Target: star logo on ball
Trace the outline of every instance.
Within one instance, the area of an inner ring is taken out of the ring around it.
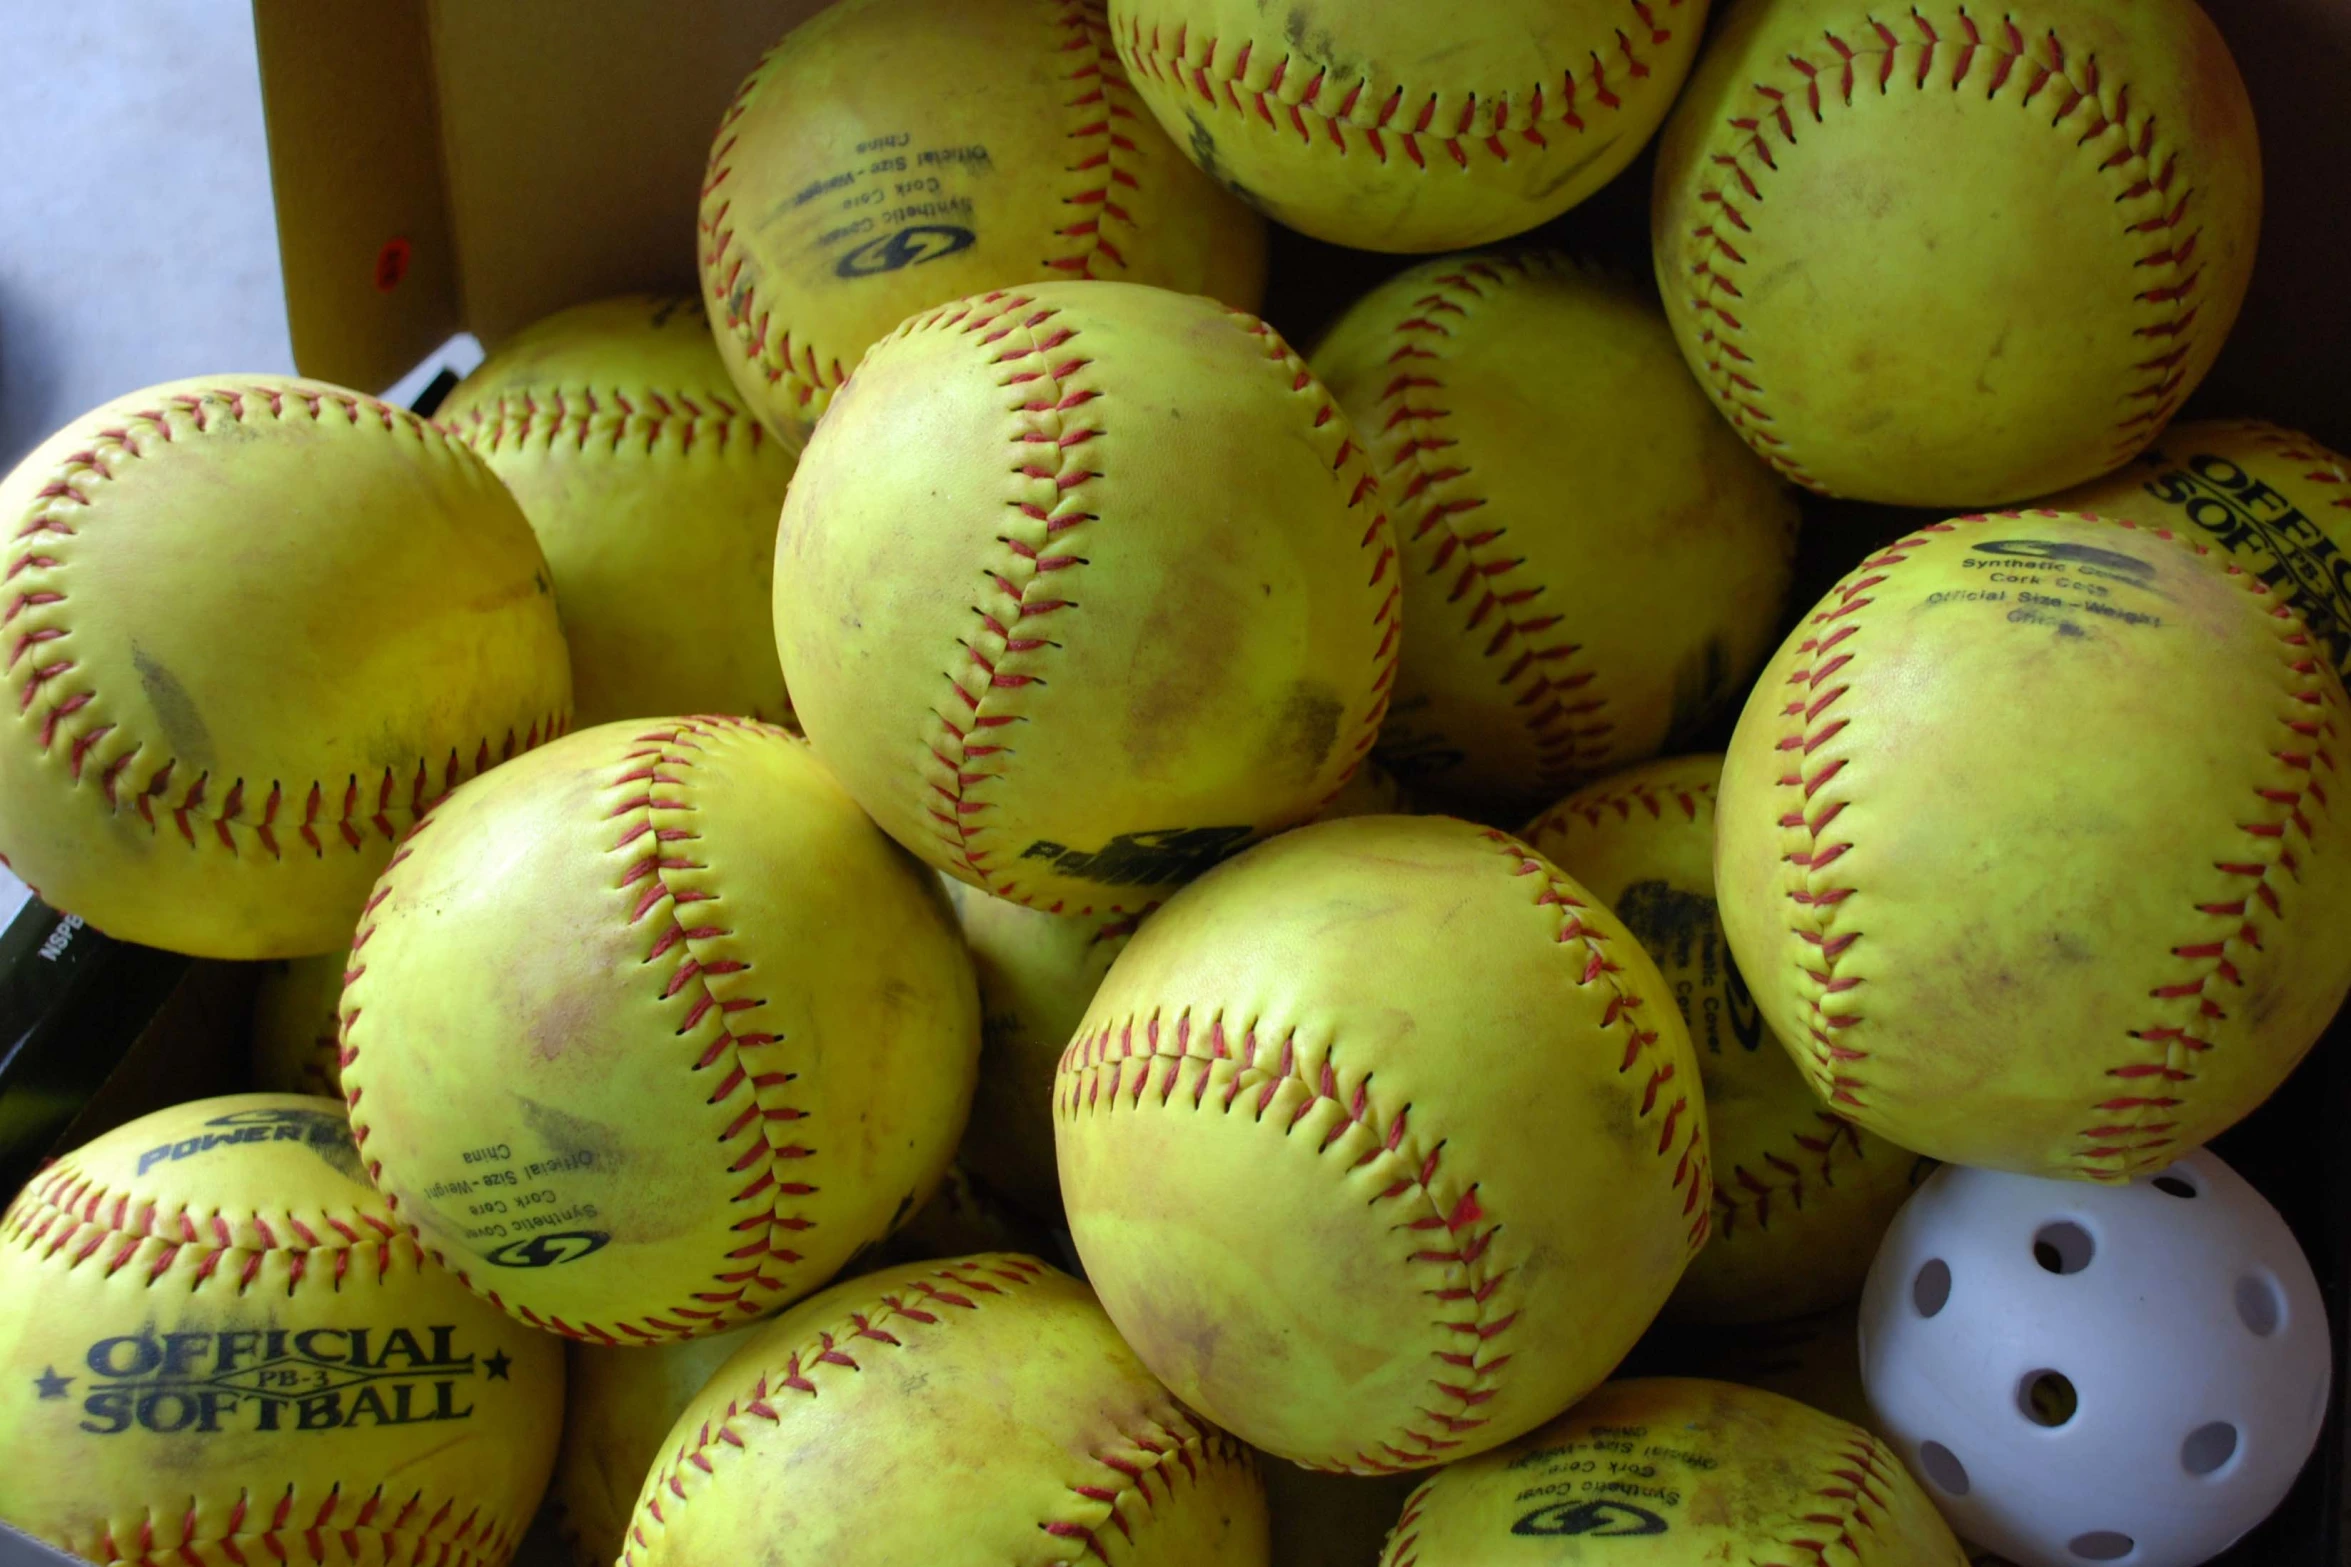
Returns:
[[[508,1374],[512,1359],[501,1350],[484,1359],[483,1364],[487,1380],[508,1380]]]
[[[67,1397],[69,1387],[74,1378],[57,1374],[52,1366],[44,1368],[44,1374],[35,1379],[38,1397],[43,1400],[60,1400]]]

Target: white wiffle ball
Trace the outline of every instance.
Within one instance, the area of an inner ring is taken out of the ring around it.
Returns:
[[[2201,1151],[2128,1185],[2100,1186],[1947,1166],[1930,1178],[1897,1216],[1872,1267],[1859,1311],[1863,1379],[1876,1419],[1962,1537],[2027,1567],[2120,1563],[2133,1567],[2190,1567],[2215,1555],[2273,1511],[2293,1483],[2324,1424],[2332,1355],[2324,1306],[2309,1261],[2275,1209],[2217,1157]]]

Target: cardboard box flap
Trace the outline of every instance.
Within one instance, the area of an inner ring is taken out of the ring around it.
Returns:
[[[453,332],[471,329],[486,345],[560,307],[632,289],[695,290],[695,209],[711,137],[724,107],[760,55],[822,0],[602,0],[590,7],[568,0],[392,0],[324,13],[300,0],[256,0],[256,20],[293,346],[302,372],[374,390],[388,384]]]

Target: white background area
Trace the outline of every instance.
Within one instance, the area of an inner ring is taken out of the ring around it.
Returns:
[[[55,427],[113,397],[165,379],[239,371],[292,372],[249,0],[0,0],[0,62],[7,64],[9,105],[0,127],[0,465],[4,471]]]

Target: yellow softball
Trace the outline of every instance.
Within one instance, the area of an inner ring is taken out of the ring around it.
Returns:
[[[411,831],[368,904],[342,997],[343,1085],[369,1172],[405,1223],[470,1286],[535,1326],[601,1343],[641,1343],[712,1333],[768,1313],[815,1288],[919,1208],[941,1178],[969,1105],[979,1032],[971,966],[933,880],[875,830],[793,735],[745,720],[705,718],[619,723],[581,732],[452,795]]]
[[[569,672],[545,563],[518,508],[478,458],[409,412],[320,382],[246,375],[167,383],[102,406],[55,433],[0,482],[11,721],[0,727],[0,858],[51,903],[122,939],[212,958],[251,959],[319,954],[344,941],[397,836],[434,796],[566,727]]]
[[[1113,966],[1064,1057],[1054,1090],[1062,1190],[1077,1249],[1111,1316],[1141,1357],[1186,1402],[1273,1456],[1370,1474],[1446,1463],[1516,1438],[1598,1383],[1647,1327],[1707,1232],[1709,1199],[1704,1111],[1690,1041],[1659,972],[1606,907],[1512,837],[1448,818],[1367,817],[1320,824],[1275,838],[1184,889],[1148,919]]]
[[[680,1417],[643,1487],[620,1560],[621,1567],[762,1559],[781,1538],[809,1561],[931,1562],[943,1567],[1107,1563],[1122,1567],[1266,1567],[1264,1497],[1249,1450],[1180,1406],[1136,1361],[1084,1285],[1028,1257],[992,1253],[945,1264],[913,1264],[838,1285],[759,1330]]]
[[[1425,798],[1482,819],[1521,820],[1587,778],[1648,757],[1699,729],[1739,695],[1771,647],[1790,578],[1798,517],[1793,494],[1740,444],[1690,378],[1650,297],[1548,251],[1437,260],[1405,272],[1356,303],[1315,350],[1312,361],[1370,444],[1403,554],[1407,635],[1378,754]]]
[[[1581,202],[1629,164],[1657,129],[1690,67],[1706,17],[1707,0],[1554,0],[1438,8],[1363,5],[1344,0],[1297,0],[1276,10],[1256,0],[1110,0],[1110,19],[1118,50],[1150,110],[1207,174],[1289,228],[1362,250],[1425,252],[1482,244],[1530,229]]]
[[[2351,550],[2351,461],[2298,432],[2251,419],[2171,424],[2148,450],[2116,473],[2047,501],[2051,507],[2124,517],[2175,530],[2224,552],[2290,601],[2328,648],[2339,672],[2351,679]]]
[[[349,954],[343,951],[272,963],[262,974],[256,991],[252,1028],[252,1066],[254,1086],[266,1091],[321,1095],[341,1100],[339,1001]]]
[[[792,471],[792,459],[729,385],[699,300],[627,295],[563,311],[508,339],[454,390],[438,414],[441,425],[480,454],[518,501],[545,553],[571,654],[577,724],[689,712],[720,712],[787,722],[790,712],[774,647],[769,608],[775,524]]]
[[[1530,845],[1605,902],[1634,934],[1663,974],[1693,1039],[1705,1095],[1715,1188],[1710,1244],[1694,1259],[1666,1309],[1677,1317],[1716,1322],[1775,1322],[1857,1298],[1885,1229],[1914,1187],[1922,1162],[1825,1108],[1762,1018],[1724,938],[1715,903],[1713,871],[1719,755],[1658,761],[1586,787],[1543,815],[1525,833]]]
[[[299,1560],[325,1567],[402,1562],[499,1567],[514,1553],[546,1483],[563,1402],[560,1345],[487,1307],[421,1253],[364,1178],[341,1110],[332,1100],[259,1093],[208,1099],[159,1111],[112,1130],[42,1171],[0,1217],[0,1519],[90,1562],[179,1562],[201,1567]]]
[[[869,354],[808,448],[782,514],[775,591],[777,639],[800,719],[818,752],[886,831],[941,870],[1002,897],[1063,913],[1134,913],[1249,840],[1307,819],[1345,783],[1374,738],[1394,668],[1400,594],[1393,542],[1369,463],[1345,415],[1269,326],[1210,301],[1122,283],[1076,282],[984,295],[915,317]]]
[[[1799,625],[1760,678],[1731,743],[1719,792],[1717,880],[1723,928],[1762,1013],[1830,1108],[1897,1144],[1940,1159],[2034,1174],[2116,1180],[2157,1168],[2237,1121],[2282,1082],[2351,991],[2351,832],[2330,814],[2346,697],[2328,659],[2289,604],[2245,569],[2171,532],[2052,511],[1934,522],[1862,561]]]
[[[1212,295],[1238,308],[1255,308],[1264,287],[1265,241],[1261,220],[1195,170],[1149,120],[1112,48],[1101,0],[844,0],[801,24],[760,60],[720,122],[701,197],[698,248],[702,288],[721,354],[744,399],[796,451],[867,348],[912,314],[975,291],[1075,278],[1123,280]]]
[[[2029,11],[1974,10],[1942,0],[1875,13],[1848,0],[1752,0],[1727,14],[1660,138],[1651,226],[1657,279],[1684,355],[1732,424],[1775,468],[1822,493],[1929,507],[1981,506],[2038,496],[2115,468],[2155,437],[2214,362],[2246,291],[2261,214],[2261,164],[2247,92],[2219,32],[2193,0],[2046,0]]]
[[[1967,1557],[1934,1505],[1890,1449],[1865,1430],[1775,1394],[1720,1382],[1661,1378],[1612,1382],[1522,1442],[1437,1473],[1410,1498],[1388,1542],[1383,1567],[1479,1567],[1505,1558],[1538,1567],[1688,1567],[1701,1562],[1819,1562],[1845,1567],[1966,1567]]]
[[[549,1511],[575,1567],[610,1567],[622,1549],[636,1497],[677,1419],[716,1371],[760,1331],[757,1324],[704,1338],[644,1346],[611,1347],[575,1342],[567,1345],[562,1439],[548,1493]]]

